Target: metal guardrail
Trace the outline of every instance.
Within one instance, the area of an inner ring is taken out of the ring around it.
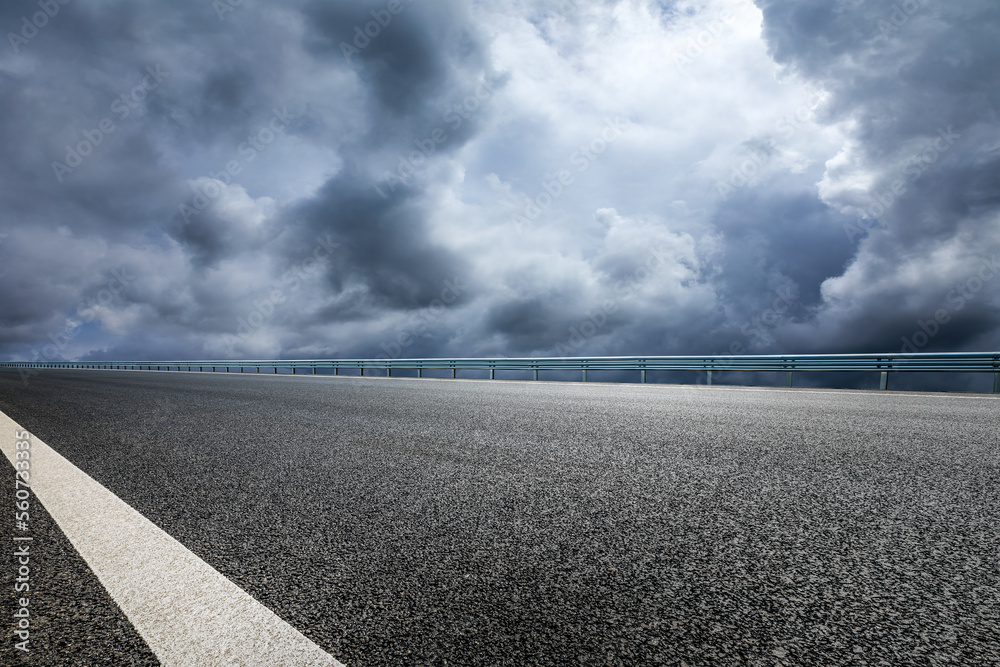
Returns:
[[[454,378],[459,370],[488,370],[493,380],[497,371],[533,371],[536,381],[540,371],[579,370],[585,382],[588,370],[638,370],[641,382],[645,384],[647,371],[706,371],[708,384],[712,384],[715,371],[769,371],[786,372],[786,386],[791,386],[794,372],[880,372],[880,389],[888,389],[888,373],[893,372],[966,372],[994,374],[993,391],[1000,394],[1000,352],[976,353],[853,354],[801,355],[680,356],[615,357],[491,358],[359,359],[261,360],[199,360],[68,362],[0,362],[0,368],[76,368],[81,369],[222,371],[254,369],[257,373],[289,368],[293,374],[302,371],[314,373],[319,369],[333,369],[335,374],[350,370],[385,370],[389,376],[396,369],[416,369],[419,378],[425,370],[451,370]]]

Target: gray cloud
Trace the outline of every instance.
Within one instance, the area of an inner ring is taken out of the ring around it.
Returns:
[[[777,60],[833,91],[827,119],[850,123],[849,143],[828,165],[820,191],[826,204],[863,219],[848,224],[847,235],[859,245],[849,267],[823,284],[824,301],[808,336],[825,345],[834,336],[853,349],[899,350],[921,322],[941,309],[954,285],[971,278],[982,259],[996,253],[1000,245],[996,222],[1000,172],[995,143],[987,137],[994,132],[999,89],[995,66],[998,47],[993,35],[1000,13],[993,2],[946,5],[913,0],[909,2],[799,3],[761,2],[769,47]],[[948,323],[920,349],[997,348],[998,306],[995,289],[984,292],[948,314]]]
[[[913,0],[642,2],[514,0],[488,5],[453,2],[356,2],[243,3],[220,18],[208,2],[67,4],[30,38],[8,41],[0,59],[0,199],[0,352],[5,358],[62,357],[468,355],[896,351],[910,342],[923,351],[1000,348],[1000,281],[982,279],[1000,249],[1000,147],[996,140],[999,8],[987,0],[951,5]],[[13,3],[0,8],[0,26],[19,36],[34,3]],[[122,266],[133,279],[112,292],[108,283]]]

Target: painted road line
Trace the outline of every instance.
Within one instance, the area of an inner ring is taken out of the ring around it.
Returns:
[[[30,482],[33,492],[161,662],[166,666],[215,665],[344,666],[323,650],[96,481],[34,436],[30,437]],[[0,411],[0,448],[13,465],[15,458],[16,432],[25,430]]]

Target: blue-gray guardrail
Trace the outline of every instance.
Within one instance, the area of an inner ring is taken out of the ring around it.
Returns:
[[[278,373],[279,369],[316,373],[318,369],[333,369],[336,375],[341,371],[356,370],[362,375],[368,370],[385,370],[389,376],[396,369],[417,370],[418,378],[426,370],[451,370],[454,378],[459,370],[488,370],[493,380],[497,371],[533,371],[537,381],[540,371],[579,370],[585,382],[589,370],[633,370],[639,372],[639,381],[645,383],[647,371],[706,371],[708,384],[712,384],[713,371],[771,371],[786,372],[786,386],[792,386],[792,375],[796,372],[880,372],[880,389],[888,389],[888,374],[894,372],[966,372],[994,374],[993,391],[1000,394],[1000,352],[971,353],[859,354],[699,356],[491,358],[355,359],[117,361],[67,362],[0,362],[0,367],[135,370],[174,370],[228,372],[232,370]]]

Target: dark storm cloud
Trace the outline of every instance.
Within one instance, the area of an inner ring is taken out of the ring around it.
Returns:
[[[363,2],[331,3],[313,2],[304,6],[303,13],[309,27],[306,43],[312,52],[333,63],[345,64],[358,72],[373,95],[367,112],[373,116],[372,140],[395,136],[400,123],[410,132],[422,130],[420,123],[440,114],[441,105],[447,102],[446,93],[458,94],[470,86],[474,87],[487,66],[480,30],[471,21],[465,4],[449,0],[436,3],[415,3],[409,0],[376,5]]]
[[[294,7],[243,7],[219,20],[207,2],[161,6],[148,3],[119,3],[97,9],[77,3],[64,6],[15,53],[4,54],[2,129],[9,150],[4,161],[5,230],[33,226],[39,241],[42,228],[61,245],[37,249],[13,235],[6,244],[8,268],[59,260],[70,285],[52,290],[62,271],[8,286],[3,292],[6,340],[39,340],[78,321],[72,343],[83,343],[90,313],[79,307],[82,297],[103,290],[102,256],[109,266],[128,254],[121,243],[163,254],[160,266],[139,263],[137,285],[107,305],[148,341],[157,339],[141,329],[184,332],[187,336],[232,330],[260,295],[228,279],[256,263],[264,292],[313,247],[321,233],[334,233],[351,255],[327,269],[333,288],[349,283],[369,309],[425,307],[461,270],[461,261],[429,240],[419,192],[407,186],[384,200],[375,193],[375,180],[348,170],[332,178],[313,201],[285,214],[259,199],[260,189],[247,193],[210,178],[230,180],[225,165],[251,170],[280,158],[281,148],[248,150],[245,141],[265,125],[272,108],[287,109],[298,120],[281,139],[299,135],[330,140],[329,130],[352,115],[367,125],[361,134],[337,136],[331,146],[343,145],[353,164],[363,163],[376,145],[391,154],[408,153],[418,130],[430,126],[449,100],[478,82],[481,50],[459,4],[439,3],[431,8],[410,7],[352,64],[338,48],[358,21],[370,20],[370,3],[340,3],[328,12],[315,3],[298,15]],[[296,72],[295,42],[288,42],[288,20],[298,16],[310,29],[306,42],[326,30],[334,44],[321,68],[363,78],[363,97],[351,90],[314,91],[306,73]],[[4,7],[4,24],[16,26],[24,13],[38,9],[30,4]],[[181,209],[207,190],[216,195],[205,210]],[[290,307],[286,320],[304,325],[300,313],[315,310]],[[464,140],[457,132],[440,153],[456,150]],[[89,253],[72,250],[73,244],[90,244]],[[320,108],[316,96],[338,98]],[[458,53],[466,58],[457,68],[449,59]],[[353,114],[335,114],[353,103]],[[360,167],[374,174],[383,165]],[[114,319],[105,311],[96,322]],[[157,237],[165,231],[174,244]]]
[[[843,230],[843,225],[854,220],[829,209],[811,193],[788,193],[754,189],[736,194],[716,210],[715,224],[725,234],[726,248],[716,283],[725,299],[747,316],[768,307],[779,291],[795,301],[787,316],[802,318],[807,308],[816,308],[821,302],[820,285],[828,278],[840,275],[855,251]]]
[[[348,3],[336,5],[316,2],[305,7],[304,12],[314,33],[315,45],[330,57],[344,60],[361,68],[365,77],[371,84],[379,105],[395,115],[404,115],[414,112],[433,99],[447,75],[448,64],[445,53],[440,52],[436,46],[437,30],[430,30],[410,2],[401,2],[396,13],[383,6],[372,10],[370,3]],[[433,29],[448,30],[434,20],[442,17],[434,16],[428,21]]]
[[[220,16],[209,1],[67,3],[29,38],[5,42],[0,61],[0,262],[0,355],[20,358],[53,352],[64,357],[651,354],[897,350],[924,330],[923,350],[1000,348],[999,280],[975,283],[981,264],[1000,253],[1000,149],[996,141],[1000,8],[992,2],[758,0],[768,55],[761,48],[753,5],[732,0],[701,3],[534,0],[487,4],[452,1],[242,3]],[[38,3],[21,1],[0,7],[0,30],[18,35]],[[543,212],[520,230],[509,221],[547,196]],[[622,127],[614,142],[595,143],[608,122]],[[562,169],[573,175],[564,188],[551,185]],[[135,276],[119,289],[113,271]],[[674,46],[691,61],[675,68]]]
[[[382,307],[409,309],[424,307],[432,301],[442,289],[445,281],[468,275],[468,267],[459,256],[434,243],[426,224],[427,212],[413,192],[407,188],[385,199],[378,194],[367,179],[344,172],[327,184],[315,199],[295,213],[313,235],[329,234],[342,246],[344,259],[329,269],[330,287],[339,292],[352,281],[364,285],[373,304]]]
[[[80,2],[63,5],[37,32],[25,31],[32,39],[0,56],[4,91],[3,129],[6,158],[2,161],[4,212],[0,226],[13,230],[0,252],[5,266],[21,272],[27,279],[12,288],[6,278],[0,306],[6,313],[21,313],[20,304],[32,304],[32,313],[4,335],[39,345],[54,337],[66,341],[67,328],[73,333],[59,354],[74,354],[98,322],[110,325],[108,313],[88,318],[86,300],[106,289],[107,272],[136,257],[139,247],[153,257],[164,250],[161,234],[190,190],[163,150],[184,144],[177,121],[205,115],[196,107],[202,95],[188,95],[190,89],[224,85],[218,77],[204,79],[184,64],[192,46],[207,54],[212,48],[198,37],[213,18],[203,3],[174,3],[169,17],[156,17],[156,5],[145,3],[117,3],[96,8]],[[163,267],[147,260],[132,264],[146,290],[131,294],[119,291],[102,308],[123,309],[140,296],[163,298],[163,293],[149,288]],[[9,3],[4,7],[3,26],[17,26],[21,15],[32,17],[39,7],[34,3]],[[146,301],[142,307],[152,314],[177,315],[177,311]],[[232,117],[220,117],[217,123],[233,125]],[[183,262],[168,269],[184,272]],[[25,348],[13,348],[15,354],[26,354]]]
[[[435,240],[428,226],[428,202],[422,199],[422,177],[411,174],[433,160],[459,149],[467,138],[472,123],[448,124],[446,117],[453,100],[461,100],[496,76],[484,68],[484,50],[462,4],[445,2],[427,6],[402,2],[398,12],[368,3],[329,4],[312,2],[303,9],[311,30],[306,43],[323,58],[353,68],[365,82],[370,93],[365,110],[369,131],[345,144],[346,167],[328,181],[313,199],[287,214],[300,227],[296,235],[304,239],[330,234],[343,247],[343,260],[327,268],[328,283],[335,293],[360,284],[363,290],[316,313],[321,318],[351,317],[374,308],[411,310],[425,307],[443,290],[446,281],[469,280],[469,264]]]
[[[827,108],[831,120],[851,120],[856,144],[849,152],[852,166],[830,165],[824,197],[828,204],[865,217],[848,225],[848,237],[861,243],[853,265],[826,286],[827,312],[820,315],[824,335],[813,336],[811,347],[899,350],[920,322],[937,312],[949,291],[978,265],[979,261],[1000,249],[997,227],[1000,163],[995,145],[986,138],[995,135],[1000,96],[1000,80],[995,64],[1000,56],[1000,44],[995,38],[1000,9],[994,2],[940,3],[917,0],[902,2],[788,2],[761,0],[767,41],[776,60],[815,80],[834,94]],[[926,349],[957,349],[1000,344],[996,331],[1000,324],[996,300],[985,294],[959,312],[948,312],[949,322],[928,342]],[[864,190],[843,185],[855,173],[866,173],[872,186]],[[941,247],[953,248],[942,257]]]

